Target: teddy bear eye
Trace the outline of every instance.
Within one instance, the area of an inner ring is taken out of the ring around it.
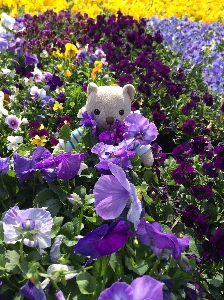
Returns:
[[[119,111],[119,114],[122,116],[124,114],[124,110],[123,109]]]
[[[95,115],[99,115],[100,113],[101,112],[97,109],[95,109],[94,112]]]

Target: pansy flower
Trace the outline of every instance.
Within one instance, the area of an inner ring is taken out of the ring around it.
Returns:
[[[121,215],[129,200],[130,202],[130,206],[128,214],[126,218],[134,224],[136,230],[139,222],[142,209],[141,201],[138,198],[136,193],[135,186],[127,180],[125,173],[122,168],[112,163],[109,163],[109,168],[112,174],[113,175],[105,175],[100,177],[96,183],[93,190],[95,201],[95,206],[97,214],[105,220],[115,219]]]
[[[53,220],[49,212],[41,208],[32,208],[24,210],[20,210],[18,206],[16,206],[7,211],[3,219],[4,240],[6,244],[14,244],[17,242],[17,238],[21,235],[21,232],[26,231],[31,231],[32,239],[24,238],[23,241],[24,244],[30,247],[39,247],[40,254],[44,248],[50,247],[51,243],[51,239],[50,235],[51,229],[53,225]]]

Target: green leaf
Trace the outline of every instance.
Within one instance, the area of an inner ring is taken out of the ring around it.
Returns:
[[[0,221],[0,243],[2,241],[3,243],[4,239],[4,236],[3,225],[2,221]]]
[[[43,208],[44,207],[47,207],[47,209],[51,214],[52,218],[53,217],[57,215],[59,211],[62,206],[62,205],[59,199],[49,199],[42,203]]]
[[[41,258],[42,256],[38,253],[40,252],[34,251],[33,251],[29,253],[26,258],[26,261],[30,262],[35,261],[39,261]]]
[[[71,131],[70,127],[66,124],[64,124],[61,128],[60,130],[59,137],[64,140],[65,143],[71,139]]]
[[[133,258],[131,258],[125,257],[125,263],[128,269],[132,271],[133,271],[140,276],[143,276],[141,275],[145,274],[149,267],[146,261],[141,259],[136,261],[136,263]]]
[[[56,185],[52,182],[48,182],[48,184],[51,190],[56,194],[57,194],[62,202],[66,202],[64,201],[66,200],[68,196],[67,193],[66,193],[60,188],[61,187]]]
[[[96,285],[96,279],[87,272],[83,272],[79,274],[78,274],[76,278],[77,283],[81,293],[84,294],[91,294],[95,291]]]
[[[47,188],[46,188],[42,190],[36,195],[36,196],[34,200],[34,206],[41,207],[43,206],[42,203],[47,200],[53,198],[53,194],[51,190]]]
[[[51,231],[51,238],[57,237],[56,236],[60,229],[64,219],[64,217],[54,217],[53,220],[54,224]]]
[[[103,277],[107,263],[107,258],[108,257],[104,256],[96,260],[95,261],[93,267],[93,275],[96,277]]]
[[[121,277],[124,272],[123,271],[123,267],[121,258],[118,253],[112,253],[110,259],[109,264],[112,269],[114,272],[118,280]]]
[[[5,256],[6,261],[5,268],[6,268],[8,272],[13,272],[11,273],[17,274],[21,273],[19,268],[18,267],[18,266],[20,262],[20,256],[15,250],[9,251],[11,250],[7,250]]]
[[[73,240],[74,236],[74,224],[72,222],[68,222],[62,226],[59,232],[61,234],[68,238],[69,240]]]

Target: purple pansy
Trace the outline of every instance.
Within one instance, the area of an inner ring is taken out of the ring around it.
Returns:
[[[149,223],[144,219],[142,219],[139,224],[137,231],[137,234],[141,242],[145,245],[150,246],[154,254],[158,256],[161,252],[163,249],[167,252],[172,254],[175,260],[179,260],[181,257],[181,253],[185,251],[189,244],[190,237],[182,238],[177,238],[175,234],[171,233],[166,233],[162,232],[161,226],[160,223],[156,222],[152,223],[153,224]]]
[[[185,143],[183,143],[174,148],[172,154],[174,158],[175,158],[177,163],[181,163],[184,162],[184,161],[189,159],[190,156],[191,158],[192,149],[190,145],[191,144]]]
[[[82,153],[73,153],[67,152],[62,154],[61,154],[54,158],[54,161],[57,167],[57,177],[58,179],[67,180],[74,178],[78,173],[80,169],[81,163],[82,162],[84,158],[84,154]]]
[[[125,170],[132,167],[131,162],[128,157],[134,157],[136,152],[132,151],[128,151],[127,148],[124,143],[120,143],[118,146],[106,145],[103,142],[96,144],[91,150],[92,153],[98,154],[99,158],[100,158],[100,162],[97,164],[95,166],[100,173],[105,174],[110,174],[109,164],[112,163],[117,165],[122,166],[122,169]]]
[[[137,229],[142,209],[141,201],[138,199],[134,185],[127,180],[125,173],[120,167],[110,162],[109,167],[112,175],[105,175],[99,178],[95,185],[93,190],[95,201],[95,206],[97,214],[106,220],[113,219],[119,217],[122,212],[127,205],[128,199],[131,202],[130,207],[128,214],[128,220],[134,223],[135,228]]]
[[[195,120],[188,120],[184,122],[182,126],[182,128],[183,132],[189,135],[193,134],[194,132],[195,126],[196,128],[196,124]]]
[[[97,258],[102,256],[109,255],[117,251],[124,246],[127,241],[129,236],[135,235],[129,230],[129,223],[124,221],[122,218],[118,220],[113,222],[111,225],[105,224],[102,225],[93,231],[91,232],[87,232],[85,237],[79,239],[77,244],[74,247],[75,253],[80,254],[86,256],[90,256],[91,259]]]
[[[8,157],[4,158],[1,158],[0,156],[0,174],[3,175],[7,173],[9,169],[9,159]]]
[[[196,172],[193,167],[193,166],[187,163],[183,162],[175,169],[171,173],[174,180],[176,184],[181,184],[185,183],[188,179],[193,179],[195,178],[197,173]]]
[[[190,188],[191,193],[193,197],[197,198],[198,200],[202,200],[209,199],[212,194],[213,194],[212,189],[211,187],[207,185],[203,186],[199,185],[195,186],[193,184]]]
[[[44,175],[44,179],[48,181],[53,181],[57,176],[55,168],[53,165],[54,164],[54,160],[52,155],[50,151],[45,148],[41,146],[37,146],[37,147],[33,153],[31,158],[29,158],[22,156],[17,153],[13,153],[14,163],[14,168],[20,184],[24,181],[33,177],[33,172],[37,170],[40,170]]]
[[[127,116],[124,121],[125,126],[124,131],[124,139],[126,139],[128,144],[132,144],[133,142],[137,142],[142,145],[147,145],[149,144],[157,138],[158,132],[158,131],[154,123],[150,123],[148,119],[141,115],[141,114],[134,113]]]
[[[20,293],[28,299],[33,300],[46,300],[46,297],[41,287],[39,288],[37,288],[29,279],[26,284],[20,288]]]
[[[32,55],[28,52],[26,52],[25,55],[25,64],[28,65],[33,64],[37,64],[38,62],[37,56],[36,55]]]
[[[130,285],[124,282],[115,282],[111,287],[104,290],[99,296],[98,300],[109,300],[107,299],[114,300],[144,300],[148,299],[153,300],[162,300],[163,298],[163,286],[164,284],[149,276],[145,275],[144,276],[134,279]]]
[[[5,122],[10,128],[15,130],[16,128],[17,130],[20,124],[20,118],[19,120],[16,116],[12,115],[10,115],[6,117]]]
[[[22,231],[31,230],[37,230],[37,233],[32,234],[33,240],[25,238],[23,241],[24,244],[30,247],[39,247],[40,254],[43,249],[51,246],[51,241],[50,232],[53,225],[53,220],[49,212],[41,208],[32,208],[24,210],[20,210],[18,206],[16,206],[9,210],[8,210],[3,219],[4,240],[6,244],[15,244],[21,232],[14,227],[19,227]]]

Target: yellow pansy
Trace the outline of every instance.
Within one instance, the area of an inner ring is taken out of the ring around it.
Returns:
[[[94,63],[95,68],[96,67],[99,66],[101,68],[103,65],[102,61],[100,61],[96,60]]]
[[[63,68],[64,67],[60,64],[56,66],[58,67],[57,68],[61,71]]]
[[[47,141],[46,137],[45,135],[40,137],[39,135],[35,135],[34,139],[31,139],[31,144],[36,145],[45,146],[45,144]]]
[[[93,68],[91,73],[91,77],[94,81],[96,78],[97,71],[98,72],[102,72],[102,70],[100,66],[99,65],[94,68]]]
[[[74,44],[68,43],[65,45],[65,50],[66,48],[64,55],[65,58],[71,58],[75,56],[78,52],[78,49],[77,48]]]
[[[61,51],[57,50],[55,51],[53,51],[52,54],[55,58],[58,58],[63,57],[63,54],[59,52]]]
[[[54,112],[55,111],[59,109],[63,109],[63,104],[58,102],[59,101],[55,101],[53,108]]]
[[[64,76],[67,77],[71,77],[72,73],[67,69],[64,73]]]

